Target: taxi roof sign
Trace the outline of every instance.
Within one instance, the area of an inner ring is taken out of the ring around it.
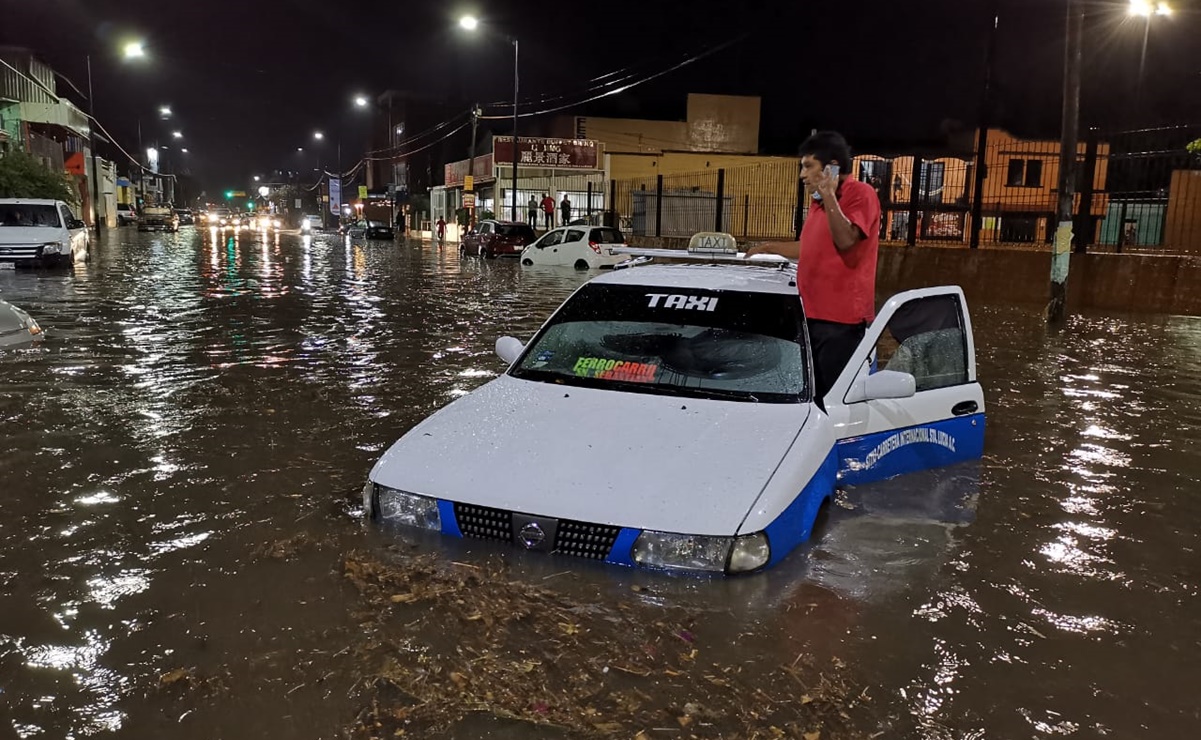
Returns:
[[[727,254],[734,255],[739,253],[736,238],[730,234],[721,232],[700,232],[693,235],[690,240],[687,249],[688,253],[701,254]]]

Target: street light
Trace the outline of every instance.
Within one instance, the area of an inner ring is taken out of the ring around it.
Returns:
[[[369,100],[363,95],[359,95],[354,97],[354,104],[359,107],[365,107],[369,104]]]
[[[86,54],[86,61],[88,84],[88,99],[89,141],[92,151],[92,210],[93,226],[96,230],[98,240],[102,239],[99,221],[99,173],[98,169],[95,130],[97,125],[94,106],[95,100],[93,88],[92,69],[90,54]],[[122,47],[122,55],[124,59],[145,58],[145,47],[141,41],[129,41]]]
[[[146,56],[144,45],[141,41],[130,41],[125,44],[123,48],[123,57],[127,59],[142,58]]]
[[[1142,91],[1151,24],[1153,16],[1168,17],[1172,15],[1173,10],[1167,2],[1159,2],[1153,3],[1149,0],[1130,0],[1128,14],[1133,17],[1142,17],[1144,21],[1144,30],[1136,88],[1136,109],[1141,107]]]
[[[178,139],[182,139],[184,134],[180,131],[177,130],[172,133],[173,138]]]
[[[512,198],[511,221],[518,221],[518,196],[517,192],[518,178],[519,147],[518,124],[519,84],[519,40],[515,35],[507,39],[513,44],[514,52],[513,85],[513,138],[512,161]],[[465,15],[460,18],[459,24],[462,29],[473,33],[479,26],[479,21],[475,16]]]
[[[187,154],[189,150],[186,148],[181,148],[180,150],[182,154]]]

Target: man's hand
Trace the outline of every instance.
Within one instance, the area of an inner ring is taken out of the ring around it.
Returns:
[[[816,189],[820,194],[823,202],[837,201],[837,191],[839,183],[839,177],[828,173],[825,169],[819,176],[816,185]]]
[[[766,243],[758,242],[747,246],[744,255],[748,257],[759,254],[770,254],[772,253]]]

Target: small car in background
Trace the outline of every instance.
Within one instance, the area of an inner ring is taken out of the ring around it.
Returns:
[[[627,247],[625,238],[620,230],[612,227],[595,227],[584,225],[571,225],[550,230],[532,244],[525,248],[521,255],[521,264],[529,266],[536,265],[569,266],[582,270],[612,267],[629,258],[624,254],[613,254],[610,249],[620,247]]]
[[[299,228],[305,233],[309,233],[323,230],[323,224],[321,215],[317,214],[306,214],[301,216]]]
[[[346,223],[339,228],[339,233],[354,238],[364,238],[370,240],[394,240],[394,230],[384,222],[372,220],[358,220],[358,221]]]
[[[138,222],[138,231],[153,231],[178,232],[180,225],[180,219],[174,210],[166,206],[145,206]]]
[[[524,222],[509,222],[489,219],[478,222],[462,239],[461,248],[465,254],[487,258],[494,258],[502,256],[519,257],[526,246],[536,241],[537,237],[532,227]]]
[[[179,225],[193,225],[195,220],[191,211],[186,209],[176,209],[175,213],[179,221]]]
[[[62,201],[43,199],[0,199],[0,269],[11,269],[18,266],[70,266],[77,260],[88,260],[90,243],[85,223],[75,217],[68,204]]]
[[[44,335],[42,330],[36,321],[25,311],[5,301],[0,298],[0,350],[24,346],[41,341]]]
[[[137,223],[138,217],[135,209],[131,204],[123,203],[118,203],[116,210],[118,226],[122,226]]]

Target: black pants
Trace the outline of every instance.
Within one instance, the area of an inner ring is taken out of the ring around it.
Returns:
[[[550,212],[544,212],[545,222],[545,228],[549,230],[553,227],[553,214]]]
[[[537,226],[537,211],[529,211],[527,215],[527,220],[529,225],[536,228]]]
[[[815,373],[815,399],[820,399],[826,395],[853,356],[866,331],[866,323],[846,324],[814,319],[807,319],[808,331],[813,354]]]

